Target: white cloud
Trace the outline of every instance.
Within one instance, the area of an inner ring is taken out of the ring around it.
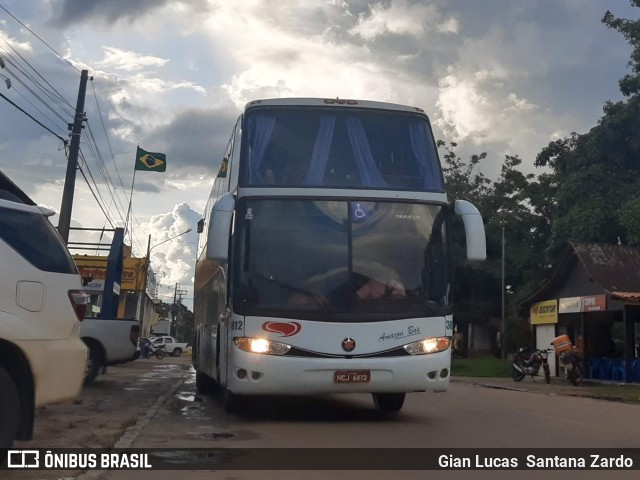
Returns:
[[[367,41],[386,34],[403,35],[419,37],[428,31],[434,31],[442,33],[457,33],[460,27],[458,21],[452,16],[443,16],[434,4],[410,4],[405,0],[395,0],[387,5],[380,3],[372,4],[368,13],[359,14],[358,23],[349,31],[353,35],[357,35]]]
[[[13,37],[7,32],[3,30],[0,30],[0,37],[2,37],[3,41],[7,43],[10,47],[19,50],[26,53],[34,51],[32,45],[29,41],[22,42]]]
[[[137,228],[135,232],[147,232],[151,237],[151,266],[159,283],[169,285],[180,284],[182,288],[192,288],[192,280],[198,235],[196,231],[196,225],[201,216],[190,207],[188,203],[184,202],[175,205],[172,211],[151,216],[148,222],[144,222]],[[147,245],[148,238],[143,238],[138,234],[137,243]],[[193,231],[184,234],[189,228]]]
[[[114,47],[103,46],[104,55],[104,59],[97,62],[96,66],[104,68],[111,68],[128,72],[141,70],[148,67],[164,67],[170,60],[148,55],[144,55],[131,51],[124,51]]]
[[[320,2],[289,0],[122,2],[110,6],[82,4],[86,15],[55,24],[47,21],[58,13],[56,2],[43,2],[37,7],[22,1],[8,0],[4,4],[79,68],[88,68],[92,75],[112,145],[101,140],[100,151],[110,170],[111,146],[127,190],[123,193],[118,185],[118,197],[129,199],[135,144],[157,151],[173,150],[166,175],[137,176],[133,197],[138,250],[144,250],[149,232],[156,243],[193,224],[194,212],[204,208],[212,176],[220,156],[239,110],[250,100],[262,97],[305,96],[357,98],[395,102],[423,107],[433,121],[437,138],[459,141],[459,148],[473,154],[486,149],[496,172],[505,153],[523,156],[523,168],[531,168],[534,156],[550,140],[574,131],[584,131],[597,122],[603,101],[617,96],[617,81],[625,72],[630,47],[620,35],[599,24],[604,8],[596,2],[577,0],[540,5],[535,2],[426,2],[418,0],[327,0]],[[1,169],[19,174],[17,180],[38,202],[59,206],[65,161],[59,142],[6,104],[0,111],[3,127]],[[71,101],[75,100],[78,74],[14,21],[1,18],[2,36]],[[195,260],[182,250],[176,240],[154,249],[154,266],[165,269],[167,282],[187,282]],[[101,227],[105,218],[79,175],[72,221],[88,227]],[[88,118],[94,134],[102,133],[90,87],[87,99]],[[607,7],[628,19],[630,8],[627,0],[613,0]],[[65,136],[69,114],[64,113],[57,130]],[[112,199],[105,186],[100,184],[108,208]],[[97,181],[101,182],[98,165],[90,163]],[[187,201],[191,213],[175,209]],[[20,87],[16,82],[7,95],[15,95]],[[203,159],[196,165],[188,159]]]
[[[473,80],[460,78],[453,72],[441,79],[439,83],[440,89],[438,100],[436,104],[443,116],[435,122],[455,140],[461,140],[473,135],[477,139],[484,139],[490,134],[491,122],[487,111],[489,106],[488,98],[483,94],[478,86]]]

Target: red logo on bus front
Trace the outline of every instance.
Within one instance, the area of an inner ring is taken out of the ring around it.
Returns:
[[[265,322],[262,326],[263,330],[268,332],[281,334],[281,336],[285,337],[289,337],[294,335],[298,333],[301,329],[301,325],[296,322]]]

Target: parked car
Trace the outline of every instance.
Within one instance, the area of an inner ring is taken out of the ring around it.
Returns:
[[[152,342],[155,348],[160,345],[164,345],[167,353],[175,357],[180,356],[183,352],[187,351],[190,347],[189,343],[185,342],[177,342],[175,338],[170,336],[161,336],[153,339]]]
[[[81,324],[80,335],[89,350],[85,380],[85,385],[91,383],[99,373],[106,373],[107,366],[131,361],[135,359],[140,327],[138,321],[134,319],[100,318],[85,318]]]
[[[38,407],[71,399],[78,395],[82,387],[86,364],[87,350],[79,335],[80,323],[84,316],[89,298],[82,290],[81,278],[76,266],[63,241],[48,219],[54,212],[38,206],[0,171],[0,256],[2,267],[0,278],[0,448],[9,448],[15,440],[30,440],[33,434],[35,411]]]

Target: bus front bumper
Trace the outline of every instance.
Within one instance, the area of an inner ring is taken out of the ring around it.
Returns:
[[[369,393],[384,393],[426,391],[446,391],[449,385],[451,354],[450,350],[432,354],[401,357],[369,358],[311,358],[267,355],[244,352],[233,347],[230,352],[227,380],[227,388],[233,393],[250,395],[273,394]],[[360,375],[347,375],[348,372],[365,372],[364,377]]]

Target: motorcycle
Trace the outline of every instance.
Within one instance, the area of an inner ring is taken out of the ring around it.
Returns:
[[[151,342],[145,346],[145,350],[142,356],[147,359],[148,359],[155,355],[157,359],[163,359],[167,354],[165,347],[165,345],[154,346]]]
[[[532,353],[527,347],[521,347],[514,355],[512,366],[512,377],[514,381],[518,382],[522,380],[525,376],[530,375],[534,381],[541,367],[543,368],[545,382],[550,384],[550,370],[548,362],[548,355],[553,349],[536,350]]]
[[[573,385],[577,386],[584,380],[584,371],[583,371],[581,354],[576,351],[565,351],[560,354],[559,359],[560,363],[564,366],[565,372],[565,376]]]

